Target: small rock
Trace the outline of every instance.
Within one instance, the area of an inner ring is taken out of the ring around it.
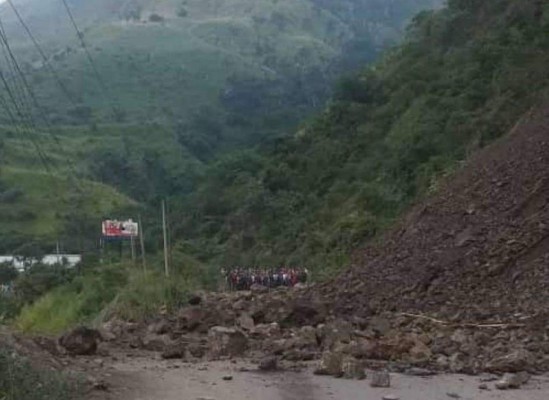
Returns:
[[[224,375],[222,379],[225,381],[231,381],[233,380],[233,376],[229,375],[226,375],[225,377]]]
[[[341,377],[343,373],[343,355],[338,352],[326,352],[322,357],[320,365],[314,372],[317,375],[328,375],[337,377]]]
[[[444,355],[439,355],[436,360],[436,365],[442,369],[444,369],[444,370],[449,368],[450,364],[448,357]]]
[[[535,365],[535,358],[532,353],[524,349],[518,349],[504,356],[495,358],[486,364],[486,369],[492,372],[507,372],[512,373],[527,370]]]
[[[278,366],[278,361],[276,357],[272,356],[268,356],[261,359],[258,366],[258,369],[262,371],[273,371],[277,370]]]
[[[98,330],[82,327],[78,327],[67,333],[59,339],[59,343],[69,354],[82,356],[83,355],[92,355],[96,353],[99,341],[101,340],[101,336]]]
[[[253,318],[247,314],[243,314],[238,318],[237,322],[239,326],[243,329],[247,331],[253,331],[255,326],[255,324]]]
[[[164,318],[162,319],[150,324],[147,328],[147,331],[152,334],[162,335],[165,334],[169,332],[171,328],[171,324],[170,323],[167,319]]]
[[[254,294],[261,294],[266,293],[270,290],[267,287],[259,284],[254,284],[250,287],[250,291]]]
[[[455,353],[450,356],[449,361],[449,367],[451,372],[456,373],[464,372],[466,369],[467,362],[466,361],[466,357],[461,353]]]
[[[160,335],[149,333],[141,338],[141,348],[151,351],[163,352],[166,348],[172,345],[173,343],[168,334]]]
[[[376,333],[381,336],[384,336],[390,331],[391,327],[390,321],[384,318],[375,316],[377,317],[370,318],[372,319],[369,322],[369,327]]]
[[[399,397],[395,395],[389,394],[390,395],[386,395],[382,397],[382,400],[400,400],[400,398]]]
[[[462,397],[458,394],[453,392],[450,392],[446,393],[447,396],[454,399],[459,399]]]
[[[437,374],[435,371],[433,371],[423,368],[418,368],[414,367],[406,370],[405,373],[407,375],[424,377],[429,376],[433,376]]]
[[[363,364],[354,358],[350,357],[343,360],[342,367],[343,377],[347,379],[353,379],[362,380],[366,378],[365,368],[364,368]]]
[[[188,301],[189,304],[195,306],[201,304],[202,300],[202,298],[201,296],[197,294],[192,294],[194,295],[191,295]]]
[[[377,371],[379,372],[374,372],[371,377],[370,386],[374,388],[387,388],[391,386],[391,382],[390,375],[387,371]]]
[[[488,375],[481,378],[480,377],[480,382],[494,382],[498,380],[499,378],[495,375]]]
[[[521,373],[513,374],[507,373],[495,384],[496,388],[500,390],[515,389],[519,389],[523,385],[527,383],[530,379],[530,375],[526,372],[519,372]]]
[[[242,332],[236,329],[217,326],[212,328],[211,328],[208,334],[208,346],[211,354],[214,358],[222,356],[239,356],[246,352],[248,348],[248,339]]]
[[[508,382],[504,380],[499,380],[501,381],[497,381],[495,384],[496,389],[501,390],[505,390],[509,389],[509,384]]]
[[[205,355],[206,351],[205,347],[199,344],[190,344],[187,349],[192,356],[196,358],[201,358]]]
[[[107,391],[108,389],[108,384],[105,382],[101,380],[99,380],[94,382],[93,381],[92,389],[98,391]]]
[[[477,387],[481,390],[489,390],[488,385],[484,384],[481,384]]]
[[[164,359],[180,359],[185,358],[186,352],[186,345],[182,343],[177,343],[168,346],[162,351],[161,356]]]
[[[411,361],[415,363],[419,363],[428,361],[432,357],[432,353],[428,346],[418,340],[413,347],[409,351]]]

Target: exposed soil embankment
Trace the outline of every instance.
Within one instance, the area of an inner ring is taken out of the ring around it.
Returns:
[[[320,293],[341,314],[351,313],[364,316],[381,311],[409,311],[426,313],[455,321],[521,322],[540,327],[546,327],[549,298],[549,105],[525,116],[509,135],[473,156],[460,171],[447,179],[435,195],[413,209],[405,219],[377,245],[368,247],[356,255],[353,267],[341,276],[321,288]]]

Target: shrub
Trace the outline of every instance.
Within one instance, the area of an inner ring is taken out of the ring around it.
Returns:
[[[12,204],[19,200],[23,195],[23,191],[19,189],[12,189],[1,192],[0,193],[0,203]]]
[[[159,23],[164,21],[165,20],[164,17],[158,14],[154,13],[149,16],[149,21],[155,23]]]
[[[15,326],[23,332],[45,334],[58,334],[78,324],[90,324],[113,315],[130,320],[142,319],[155,314],[162,308],[173,309],[186,302],[188,294],[195,286],[191,279],[177,273],[168,278],[156,271],[144,273],[129,266],[117,264],[105,267],[98,267],[77,278],[73,281],[48,292],[32,304],[25,306],[15,321]]]
[[[6,347],[0,346],[0,399],[5,400],[69,400],[74,399],[78,391],[78,384],[59,373],[40,371],[36,369],[26,360],[14,353],[12,349]]]

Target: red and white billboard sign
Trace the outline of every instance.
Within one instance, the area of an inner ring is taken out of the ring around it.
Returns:
[[[104,237],[115,238],[124,238],[139,237],[139,230],[138,223],[131,220],[131,219],[126,221],[111,220],[107,220],[103,221],[102,226],[102,233]]]

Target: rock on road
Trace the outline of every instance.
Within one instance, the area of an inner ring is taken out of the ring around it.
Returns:
[[[108,371],[104,376],[107,383],[108,391],[94,391],[89,400],[263,400],[381,400],[385,396],[392,395],[401,400],[449,400],[453,398],[469,400],[546,400],[549,396],[549,377],[534,377],[524,388],[517,390],[500,391],[495,389],[492,382],[487,384],[490,390],[479,390],[480,377],[449,375],[442,375],[424,378],[399,375],[392,375],[392,388],[371,388],[368,379],[360,381],[343,380],[313,375],[310,370],[267,373],[258,372],[249,364],[243,361],[233,363],[229,361],[194,364],[159,360],[154,358],[143,357],[119,360],[106,367]]]

